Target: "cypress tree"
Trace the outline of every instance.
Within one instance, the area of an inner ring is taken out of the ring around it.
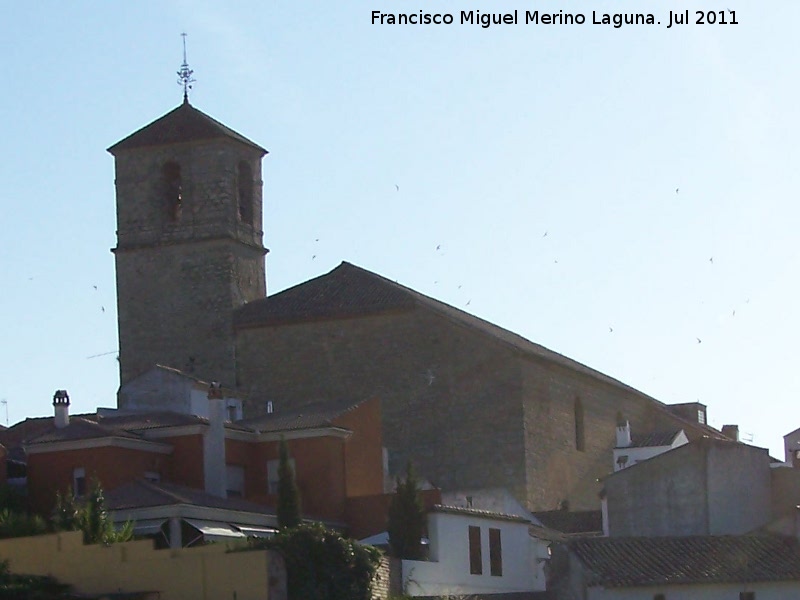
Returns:
[[[396,490],[391,500],[388,517],[388,528],[389,542],[393,556],[403,559],[419,560],[423,557],[421,539],[425,531],[425,515],[419,491],[419,484],[409,460],[407,464],[405,480],[396,479]]]
[[[285,439],[281,438],[279,449],[279,469],[277,517],[279,529],[284,529],[298,526],[301,522],[301,512],[299,491],[296,484],[294,471],[289,461],[288,448]]]

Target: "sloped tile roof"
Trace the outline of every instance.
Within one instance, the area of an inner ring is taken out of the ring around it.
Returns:
[[[107,427],[115,429],[122,429],[130,431],[141,431],[153,429],[200,424],[207,424],[208,420],[198,416],[168,411],[159,411],[155,412],[150,412],[134,413],[118,416],[105,416],[98,418],[98,422]]]
[[[640,447],[649,447],[670,446],[682,430],[676,429],[677,430],[656,432],[644,434],[635,434],[631,436],[631,444],[627,447],[631,448]]]
[[[236,326],[243,327],[254,325],[260,326],[307,320],[349,317],[380,313],[388,311],[409,310],[415,306],[415,298],[410,294],[410,290],[344,261],[332,271],[271,296],[248,303],[237,310],[234,317]]]
[[[127,150],[141,147],[166,145],[176,143],[226,138],[234,140],[266,153],[265,149],[192,106],[189,102],[185,102],[178,107],[108,148],[109,152],[113,154],[120,150]]]
[[[602,515],[601,511],[576,511],[554,510],[552,511],[544,511],[534,512],[533,514],[545,527],[562,533],[568,535],[595,535],[603,531],[602,522]]]
[[[800,581],[800,545],[796,539],[774,536],[693,536],[687,537],[616,538],[592,538],[576,540],[568,543],[568,547],[580,560],[587,569],[588,584],[615,587],[682,584],[737,583],[775,581]]]
[[[222,498],[207,493],[203,491],[171,483],[161,482],[157,483],[139,479],[106,492],[105,496],[107,509],[112,510],[127,510],[139,508],[182,504],[265,514],[274,514],[274,509],[238,498]]]
[[[331,427],[335,419],[352,410],[365,401],[341,400],[313,402],[300,407],[290,409],[285,412],[278,412],[249,419],[238,422],[241,426],[261,432],[272,432]]]
[[[521,516],[481,509],[436,504],[429,510],[432,512],[481,517],[492,519],[518,522],[523,523],[531,523],[530,519]]]
[[[419,306],[424,306],[454,321],[509,345],[524,354],[548,360],[637,394],[663,406],[660,402],[621,382],[498,326],[364,269],[347,262],[343,262],[328,273],[268,297],[250,302],[239,308],[234,315],[234,323],[237,328],[257,327],[314,320],[355,317],[394,311],[407,311]]]
[[[81,418],[71,418],[69,424],[62,428],[56,428],[54,424],[51,424],[51,428],[46,432],[33,439],[29,440],[26,444],[31,445],[69,441],[114,437],[141,440],[141,436],[134,433],[111,427],[105,426],[89,420]]]

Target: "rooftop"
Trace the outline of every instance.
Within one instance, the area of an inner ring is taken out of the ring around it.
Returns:
[[[587,569],[588,584],[610,587],[622,587],[700,583],[737,583],[775,581],[800,581],[800,545],[797,539],[772,536],[692,536],[686,537],[609,538],[590,538],[571,541],[567,546],[580,560]]]
[[[151,146],[158,146],[178,143],[200,141],[216,139],[229,139],[246,145],[258,150],[263,154],[268,153],[265,149],[197,109],[186,101],[178,107],[108,148],[109,153],[116,155],[118,151]]]

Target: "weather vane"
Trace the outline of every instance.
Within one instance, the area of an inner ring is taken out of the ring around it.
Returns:
[[[192,78],[193,72],[188,66],[186,52],[186,33],[182,33],[181,35],[183,39],[183,62],[180,69],[177,73],[178,77],[178,84],[183,86],[184,90],[184,102],[188,104],[188,90],[192,89],[192,85],[196,80]]]

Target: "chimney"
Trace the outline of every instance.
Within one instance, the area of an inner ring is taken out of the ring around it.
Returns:
[[[616,440],[616,448],[625,448],[631,446],[631,430],[629,421],[623,417],[621,411],[617,415]]]
[[[53,396],[54,416],[54,420],[56,428],[65,428],[69,423],[69,408],[70,402],[68,394],[66,390],[57,390]]]
[[[220,382],[213,382],[209,385],[208,398],[209,428],[204,437],[204,469],[205,491],[213,495],[223,498],[227,497],[227,481],[225,447],[225,410],[223,392]]]
[[[722,425],[721,434],[734,441],[740,441],[739,430],[738,425]]]

